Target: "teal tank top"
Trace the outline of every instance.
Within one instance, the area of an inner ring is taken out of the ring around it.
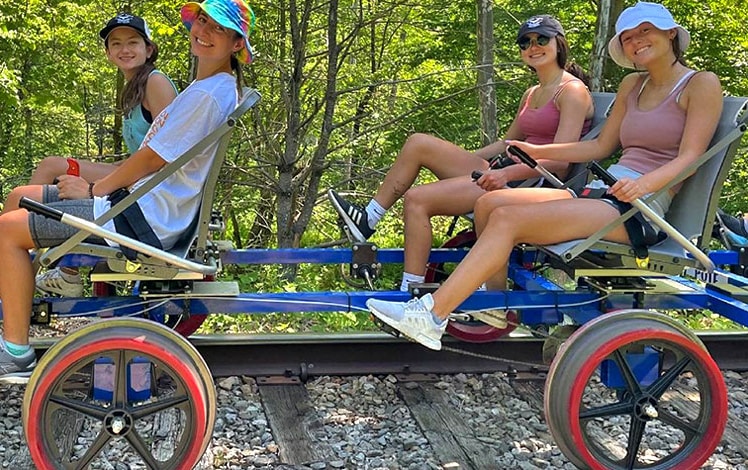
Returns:
[[[122,132],[125,143],[130,154],[139,149],[142,142],[150,127],[151,123],[144,117],[142,103],[133,108],[123,119],[123,123]],[[153,70],[149,77],[155,73],[162,74],[167,78],[174,88],[175,92],[178,92],[177,88],[168,76],[157,70]]]

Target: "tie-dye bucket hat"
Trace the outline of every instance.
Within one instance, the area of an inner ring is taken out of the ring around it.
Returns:
[[[249,35],[255,24],[255,15],[251,8],[242,0],[206,0],[202,3],[194,2],[189,2],[184,5],[181,10],[181,15],[182,21],[188,31],[191,30],[192,25],[202,11],[217,23],[224,27],[235,31],[244,38],[245,47],[237,54],[237,58],[243,63],[247,64],[253,61],[253,53],[251,45],[249,41]]]

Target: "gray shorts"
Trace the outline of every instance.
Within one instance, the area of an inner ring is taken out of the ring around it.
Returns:
[[[664,218],[672,201],[672,196],[668,190],[655,199],[647,203],[650,208],[658,215],[662,218]],[[619,179],[626,177],[627,178],[635,179],[643,175],[640,173],[623,166],[616,164],[612,164],[608,170],[612,175]],[[589,183],[586,187],[595,189],[602,188],[607,188],[608,186],[600,180],[596,179]],[[618,208],[614,202],[606,199],[601,199],[617,208]],[[642,199],[646,199],[651,193],[644,196]]]
[[[29,212],[29,227],[31,236],[36,248],[50,247],[59,245],[79,231],[79,229],[35,213]],[[56,185],[43,185],[42,203],[68,214],[90,221],[94,221],[93,199],[61,200]],[[85,241],[100,244],[104,243],[103,239],[91,236]]]

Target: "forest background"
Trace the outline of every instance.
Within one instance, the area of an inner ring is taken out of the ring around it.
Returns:
[[[619,11],[635,2],[618,0],[553,0],[526,2],[503,0],[346,0],[261,0],[250,3],[258,18],[252,37],[257,60],[245,70],[246,83],[262,92],[262,103],[245,120],[232,141],[215,205],[227,222],[226,236],[239,248],[331,246],[342,237],[324,194],[329,187],[368,202],[409,133],[428,132],[472,150],[501,137],[515,114],[522,93],[536,78],[521,62],[515,40],[519,24],[533,14],[548,13],[558,17],[565,28],[574,60],[593,74],[593,90],[614,91],[625,72],[607,57],[606,44]],[[33,168],[47,154],[107,161],[122,153],[121,118],[114,103],[122,88],[122,77],[106,59],[98,30],[119,11],[129,11],[147,18],[159,50],[157,66],[173,79],[181,91],[189,84],[194,65],[189,53],[187,34],[179,18],[180,0],[127,1],[83,0],[4,0],[0,5],[0,192],[4,198],[12,187],[27,181]],[[717,73],[727,94],[748,96],[748,9],[730,0],[662,1],[693,37],[685,58],[692,67]],[[232,267],[226,274],[240,279],[243,291],[343,289],[337,267],[301,267],[290,276],[276,266]],[[748,165],[744,148],[728,177],[721,206],[730,212],[748,210]],[[402,247],[402,220],[399,203],[380,225],[372,241],[384,247]],[[365,325],[365,317],[351,314],[333,317],[341,328]],[[443,241],[450,219],[435,223],[436,245]],[[382,282],[394,285],[401,267],[390,267]],[[290,323],[262,323],[260,329],[287,330]],[[420,182],[432,181],[425,171]]]

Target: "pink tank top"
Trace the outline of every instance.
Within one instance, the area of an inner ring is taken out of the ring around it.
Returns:
[[[640,173],[645,174],[676,158],[678,154],[686,120],[686,112],[679,106],[678,101],[683,90],[695,73],[689,70],[673,88],[668,96],[659,104],[651,110],[643,111],[638,107],[638,99],[646,84],[646,76],[641,77],[628,96],[626,104],[626,112],[620,127],[620,140],[623,151],[622,156],[618,163]],[[673,189],[679,189],[680,184]]]
[[[556,101],[566,84],[570,83],[573,80],[568,80],[558,86],[552,98],[544,105],[536,109],[531,108],[529,105],[531,98],[537,87],[533,88],[528,95],[520,111],[518,118],[518,123],[521,131],[526,136],[525,141],[529,143],[542,145],[554,142],[555,137],[560,121],[560,112],[556,105]],[[581,133],[580,138],[590,131],[592,119],[585,119]]]

